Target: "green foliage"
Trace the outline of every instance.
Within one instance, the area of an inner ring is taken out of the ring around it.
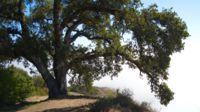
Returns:
[[[46,87],[46,85],[44,81],[40,75],[35,75],[31,77],[33,78],[32,79],[35,87],[44,88]]]
[[[164,84],[161,84],[159,88],[159,92],[160,100],[161,104],[167,105],[169,103],[167,102],[171,100],[175,97],[173,97],[174,93],[170,90],[166,83],[162,83]]]
[[[34,96],[34,95],[38,96],[36,95],[43,96],[48,94],[48,90],[44,81],[41,76],[37,75],[33,75],[35,76],[32,76],[32,78],[34,86],[34,91],[30,94]]]
[[[44,96],[48,95],[48,90],[49,89],[45,88],[34,87],[34,89],[31,93],[30,95],[33,96]]]
[[[48,88],[58,92],[63,90],[57,90],[53,87],[63,88],[60,83],[66,83],[66,81],[62,81],[61,78],[67,74],[78,79],[79,84],[83,85],[89,90],[94,80],[98,80],[107,75],[112,77],[117,75],[122,69],[122,65],[127,64],[133,69],[137,68],[141,71],[141,75],[145,75],[147,78],[152,91],[161,101],[161,103],[167,105],[173,98],[173,93],[163,82],[168,79],[168,70],[170,63],[170,57],[173,53],[181,51],[184,47],[184,39],[189,36],[185,22],[171,9],[164,9],[160,11],[156,5],[154,5],[144,8],[140,0],[21,0],[23,1],[15,0],[0,0],[0,57],[4,57],[7,59],[23,59],[32,63],[39,71],[44,78]],[[84,38],[88,40],[88,43],[79,40],[80,38]]]
[[[0,102],[1,100],[0,104],[2,105],[9,104],[15,104],[15,103],[24,101],[24,100],[32,91],[34,87],[33,88],[33,83],[31,79],[32,78],[28,76],[26,72],[21,69],[17,68],[13,67],[5,68],[1,68],[0,71]]]
[[[92,79],[92,75],[91,74],[85,75],[87,74],[84,74],[84,69],[82,74],[84,75],[79,75],[78,78],[76,75],[72,75],[74,76],[70,79],[69,84],[71,85],[71,89],[69,89],[75,92],[85,93],[89,93],[90,94],[94,92],[94,88],[92,87],[94,79]]]
[[[89,90],[86,86],[82,85],[70,85],[72,86],[68,87],[68,91],[73,92],[82,93],[80,94],[89,95],[95,95],[99,92],[98,91],[95,87],[90,87]]]
[[[131,91],[127,90],[124,90],[115,97],[111,98],[105,98],[101,99],[98,101],[92,106],[90,111],[93,112],[102,112],[111,110],[126,112],[128,111],[133,112],[157,112],[151,108],[148,103],[143,102],[142,104],[139,104],[136,102],[131,98],[132,94],[133,93],[128,93]]]

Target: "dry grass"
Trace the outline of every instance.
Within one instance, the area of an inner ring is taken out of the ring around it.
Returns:
[[[49,100],[42,102],[36,104],[21,110],[17,111],[18,112],[44,112],[42,111],[51,112],[60,112],[60,111],[69,109],[82,107],[92,103],[94,103],[98,100],[94,99],[80,98],[76,99],[63,99],[53,100]],[[33,97],[28,99],[30,102],[30,100],[41,101],[43,99],[43,101],[46,97]],[[41,98],[41,100],[39,99]]]
[[[48,96],[32,96],[28,98],[27,97],[26,102],[40,102],[45,100],[48,99]]]

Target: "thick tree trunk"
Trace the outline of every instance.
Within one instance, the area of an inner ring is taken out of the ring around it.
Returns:
[[[49,98],[55,98],[59,97],[61,93],[60,92],[57,85],[56,81],[53,77],[49,72],[47,68],[47,67],[42,66],[42,62],[41,64],[36,66],[38,70],[41,74],[46,84],[49,91],[48,90]]]
[[[48,72],[45,72],[45,76],[43,73],[42,76],[43,76],[49,90],[49,98],[59,98],[67,96],[66,80],[66,72],[63,71],[59,72],[58,72],[57,76],[56,74],[54,79],[51,74],[47,75],[51,77],[45,79],[46,74],[48,74]]]
[[[61,36],[62,34],[60,26],[61,22],[60,18],[61,16],[61,0],[54,0],[53,11],[53,19],[54,35],[54,39],[55,39],[54,41],[55,53],[53,57],[54,58],[53,61],[53,66],[54,72],[56,83],[57,88],[59,92],[60,96],[65,96],[67,95],[66,80],[66,73],[67,69],[65,68],[65,64],[63,63],[63,59],[65,59],[61,56],[65,56],[63,54],[62,47]]]
[[[55,81],[55,79],[51,80],[52,79],[49,79],[45,80],[46,83],[49,91],[48,92],[49,99],[56,98],[60,97],[61,94],[59,90]]]
[[[66,80],[66,75],[64,75],[58,79],[56,78],[55,80],[54,78],[52,79],[53,78],[47,79],[44,81],[46,82],[49,92],[49,96],[50,100],[52,98],[59,98],[67,96]]]
[[[67,94],[66,87],[66,73],[67,72],[63,71],[67,69],[62,70],[60,69],[59,69],[60,71],[55,74],[55,78],[52,76],[48,70],[47,66],[41,61],[42,60],[37,57],[33,57],[29,58],[29,62],[30,60],[36,67],[42,76],[42,77],[44,80],[46,84],[49,91],[49,98],[59,98],[67,95],[66,92]]]
[[[66,75],[59,75],[61,76],[56,79],[57,85],[61,95],[64,96],[68,95],[67,94],[67,86],[66,79]]]
[[[47,87],[49,91],[49,97],[50,99],[55,98],[65,97],[67,95],[66,80],[66,75],[59,75],[62,77],[56,78],[51,77],[45,78],[47,73],[46,74],[42,74],[43,80],[44,78],[46,85],[47,83]],[[44,73],[43,71],[42,73]]]
[[[56,55],[55,55],[53,67],[54,67],[55,81],[56,79],[57,86],[61,95],[64,96],[68,95],[67,94],[67,89],[66,85],[67,87],[66,83],[67,85],[66,79],[66,75],[67,69],[64,62],[60,59],[63,59],[61,58]]]

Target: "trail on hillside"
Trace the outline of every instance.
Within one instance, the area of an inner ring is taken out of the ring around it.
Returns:
[[[98,100],[96,99],[81,98],[67,99],[63,99],[49,100],[43,101],[40,100],[44,100],[45,97],[32,97],[34,98],[30,98],[29,101],[31,100],[34,101],[42,101],[40,103],[35,104],[31,106],[18,111],[16,112],[67,112],[65,111],[72,112],[79,112],[84,111],[90,108],[87,108],[87,105],[94,103]]]

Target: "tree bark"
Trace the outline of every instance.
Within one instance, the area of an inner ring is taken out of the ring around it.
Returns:
[[[67,95],[66,80],[66,75],[67,69],[65,67],[65,63],[64,65],[62,58],[63,60],[63,54],[62,47],[61,36],[62,34],[60,26],[61,24],[60,15],[61,17],[61,0],[54,0],[53,13],[53,18],[54,34],[54,41],[55,53],[53,57],[53,66],[54,72],[56,83],[57,88],[59,92],[60,96],[65,96]]]
[[[55,75],[55,79],[49,72],[46,68],[38,68],[38,69],[46,83],[49,91],[49,96],[50,100],[52,98],[58,98],[67,96],[66,80],[66,75],[64,71],[60,72],[59,71],[57,75]]]
[[[66,96],[67,94],[67,86],[66,79],[66,75],[62,73],[61,75],[60,73],[56,79],[57,85],[60,92],[61,96]]]
[[[48,90],[48,95],[49,99],[59,98],[61,95],[60,91],[59,90],[55,81],[56,80],[48,79],[44,81],[46,82],[49,92]]]
[[[57,76],[58,76],[60,77],[55,77],[55,78],[51,75],[47,67],[41,60],[41,59],[33,57],[30,57],[32,58],[28,60],[31,61],[36,67],[41,74],[43,79],[44,79],[45,82],[49,91],[48,90],[49,97],[50,99],[55,98],[59,98],[67,95],[66,92],[67,94],[66,87],[66,72],[62,70],[61,71],[63,72],[58,72]]]
[[[54,68],[55,79],[57,84],[58,90],[59,88],[60,93],[62,96],[66,96],[67,94],[67,88],[65,87],[67,87],[66,83],[67,85],[66,78],[66,73],[68,69],[67,68],[65,65],[66,64],[62,61],[64,60],[60,60],[63,59],[57,55],[55,55],[54,60],[53,68]]]

